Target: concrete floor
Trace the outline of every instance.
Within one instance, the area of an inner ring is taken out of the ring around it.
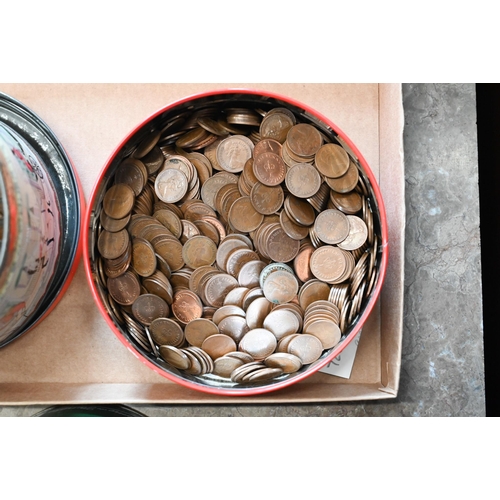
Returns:
[[[485,416],[485,402],[479,213],[478,168],[475,84],[403,84],[405,120],[404,140],[406,191],[405,296],[402,364],[399,394],[395,401],[286,405],[135,405],[134,408],[149,416],[397,416]],[[0,407],[0,416],[30,416],[43,409],[38,406]]]

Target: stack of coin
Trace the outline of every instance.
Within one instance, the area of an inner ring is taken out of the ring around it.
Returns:
[[[223,379],[235,384],[261,383],[302,370],[337,345],[354,324],[375,285],[378,270],[379,242],[368,184],[353,157],[331,136],[286,108],[256,109],[241,104],[225,108],[210,105],[170,116],[149,131],[142,131],[137,143],[126,150],[104,192],[94,228],[96,282],[104,305],[123,333],[145,353],[188,376]]]

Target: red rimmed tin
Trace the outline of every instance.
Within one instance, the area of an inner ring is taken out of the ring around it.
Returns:
[[[214,395],[237,396],[246,396],[262,394],[281,389],[305,379],[325,366],[342,352],[358,333],[366,321],[377,301],[385,278],[388,256],[388,239],[387,222],[383,200],[376,180],[366,161],[351,140],[329,119],[308,106],[285,96],[264,91],[245,89],[229,89],[201,93],[183,98],[166,106],[147,118],[129,133],[117,147],[105,165],[92,191],[85,222],[87,228],[84,232],[84,265],[94,298],[104,318],[116,336],[139,360],[164,377],[185,387]],[[113,311],[105,303],[102,288],[97,277],[96,260],[96,231],[104,194],[110,186],[119,163],[153,130],[160,130],[173,123],[170,132],[175,131],[174,119],[182,113],[198,110],[209,106],[258,108],[265,111],[275,107],[286,107],[297,117],[297,121],[311,124],[318,128],[328,140],[340,144],[347,152],[357,166],[365,187],[374,221],[374,230],[378,243],[376,255],[376,277],[370,293],[363,300],[359,313],[352,321],[339,344],[324,352],[318,360],[295,373],[281,376],[273,380],[251,385],[239,385],[217,377],[188,375],[170,366],[160,358],[147,351],[137,343],[124,327],[115,319]]]
[[[85,209],[83,193],[77,176],[65,151],[52,131],[36,114],[20,102],[0,92],[0,194],[3,218],[0,248],[0,347],[7,345],[39,324],[54,308],[63,296],[77,269],[82,250],[80,231]]]

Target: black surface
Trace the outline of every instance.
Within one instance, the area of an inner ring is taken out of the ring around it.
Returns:
[[[499,249],[500,229],[500,84],[476,84],[477,106],[478,151],[479,167],[480,219],[483,313],[485,376],[486,410],[486,416],[500,416],[500,396],[497,390],[497,384],[500,379],[500,361],[499,357],[500,335],[499,329],[500,305],[498,290],[500,283],[500,253]]]

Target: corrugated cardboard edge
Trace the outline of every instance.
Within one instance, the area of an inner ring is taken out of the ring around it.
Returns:
[[[391,198],[391,204],[385,206],[388,220],[397,221],[397,224],[388,224],[389,238],[390,243],[387,275],[381,294],[382,308],[384,303],[400,303],[398,314],[382,315],[381,322],[381,352],[382,356],[381,377],[382,386],[379,390],[396,397],[398,392],[401,366],[403,318],[404,269],[405,190],[404,179],[404,159],[403,140],[404,116],[402,98],[402,88],[400,84],[385,84],[379,86],[379,130],[381,146],[380,151],[380,187],[385,199]],[[391,246],[398,245],[398,252],[392,251]],[[391,335],[384,335],[384,331],[395,332]],[[394,107],[394,102],[401,102],[399,107]],[[394,167],[386,167],[392,162]]]

